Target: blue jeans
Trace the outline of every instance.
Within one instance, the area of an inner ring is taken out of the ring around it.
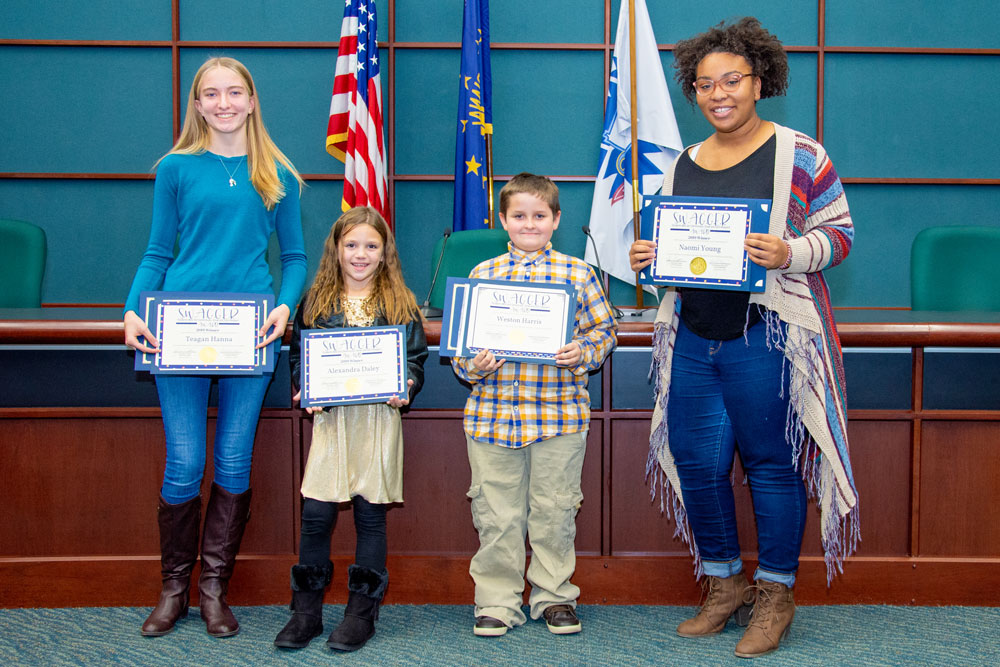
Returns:
[[[806,517],[806,494],[800,470],[794,467],[791,445],[784,439],[788,401],[787,372],[782,373],[783,352],[765,345],[766,325],[762,320],[748,330],[747,336],[725,341],[706,340],[691,332],[678,317],[678,331],[673,353],[668,413],[670,451],[675,459],[688,518],[706,575],[727,577],[742,571],[731,472],[737,447],[750,485],[758,534],[759,566],[754,578],[792,585],[795,579]]]
[[[156,379],[166,439],[166,463],[161,494],[169,504],[178,504],[191,499],[199,494],[206,461],[206,438],[209,392],[213,378],[208,376],[173,376],[157,375]],[[218,376],[219,395],[214,446],[214,481],[229,493],[237,494],[248,490],[254,440],[262,402],[272,374],[263,374],[259,376]]]

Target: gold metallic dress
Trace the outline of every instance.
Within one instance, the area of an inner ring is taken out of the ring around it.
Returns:
[[[371,503],[383,503],[403,502],[402,487],[403,447],[400,410],[383,403],[334,406],[314,415],[312,440],[301,489],[303,496],[321,501],[336,502],[347,501],[359,494]],[[362,327],[373,325],[375,317],[365,299],[349,297],[341,301],[348,326]]]

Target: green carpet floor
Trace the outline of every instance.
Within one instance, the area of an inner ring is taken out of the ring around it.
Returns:
[[[271,642],[288,618],[287,606],[234,607],[243,628],[238,636],[219,640],[208,637],[196,608],[168,635],[157,638],[140,637],[139,628],[149,608],[0,609],[0,665],[324,665],[480,665],[522,667],[530,665],[788,665],[901,665],[1000,666],[1000,608],[946,607],[826,606],[798,608],[790,638],[779,651],[752,661],[735,658],[732,651],[743,630],[731,623],[719,636],[683,640],[673,632],[677,624],[693,612],[693,608],[657,606],[580,606],[579,613],[584,629],[579,635],[553,636],[541,622],[530,622],[500,638],[476,638],[472,633],[471,606],[390,605],[383,608],[375,636],[363,650],[350,654],[335,653],[325,647],[325,634],[300,651],[277,650]],[[327,632],[343,614],[341,605],[325,606]]]

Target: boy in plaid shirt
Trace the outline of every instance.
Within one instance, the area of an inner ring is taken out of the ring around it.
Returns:
[[[575,569],[575,518],[582,500],[581,478],[590,414],[590,399],[586,388],[589,372],[598,369],[616,345],[617,326],[595,271],[582,260],[556,252],[549,241],[561,218],[557,187],[549,178],[523,173],[509,181],[500,192],[500,220],[510,236],[510,252],[479,264],[469,278],[571,284],[576,288],[576,316],[571,342],[557,351],[556,366],[507,361],[484,349],[473,358],[452,358],[455,373],[473,386],[472,394],[466,403],[464,421],[472,478],[469,492],[474,522],[481,544],[469,567],[475,583],[475,635],[499,636],[527,620],[521,608],[525,570],[525,533],[531,543],[532,559],[526,575],[532,588],[529,600],[531,618],[544,617],[548,628],[554,634],[571,634],[582,630],[575,608],[580,589],[569,581]]]

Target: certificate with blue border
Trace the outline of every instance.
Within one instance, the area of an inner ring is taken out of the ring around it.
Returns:
[[[301,331],[301,348],[300,405],[304,407],[386,402],[394,396],[404,400],[408,397],[405,326],[398,325],[363,328],[312,329]]]
[[[489,349],[497,359],[554,365],[556,352],[571,341],[575,322],[576,290],[572,285],[528,282],[454,278],[449,276],[447,283],[440,344],[440,356],[473,357],[483,349]]]
[[[656,255],[652,263],[640,271],[638,283],[643,284],[685,286],[751,292],[764,292],[767,270],[750,260],[743,244],[747,233],[768,233],[771,200],[680,196],[644,196],[640,222],[640,238],[657,242]]]
[[[257,334],[269,315],[272,307],[274,295],[249,293],[141,292],[140,297],[140,313],[151,332],[159,341],[160,353],[136,353],[135,369],[158,374],[214,375],[255,375],[273,371],[275,352],[272,345],[257,349],[260,339]]]

